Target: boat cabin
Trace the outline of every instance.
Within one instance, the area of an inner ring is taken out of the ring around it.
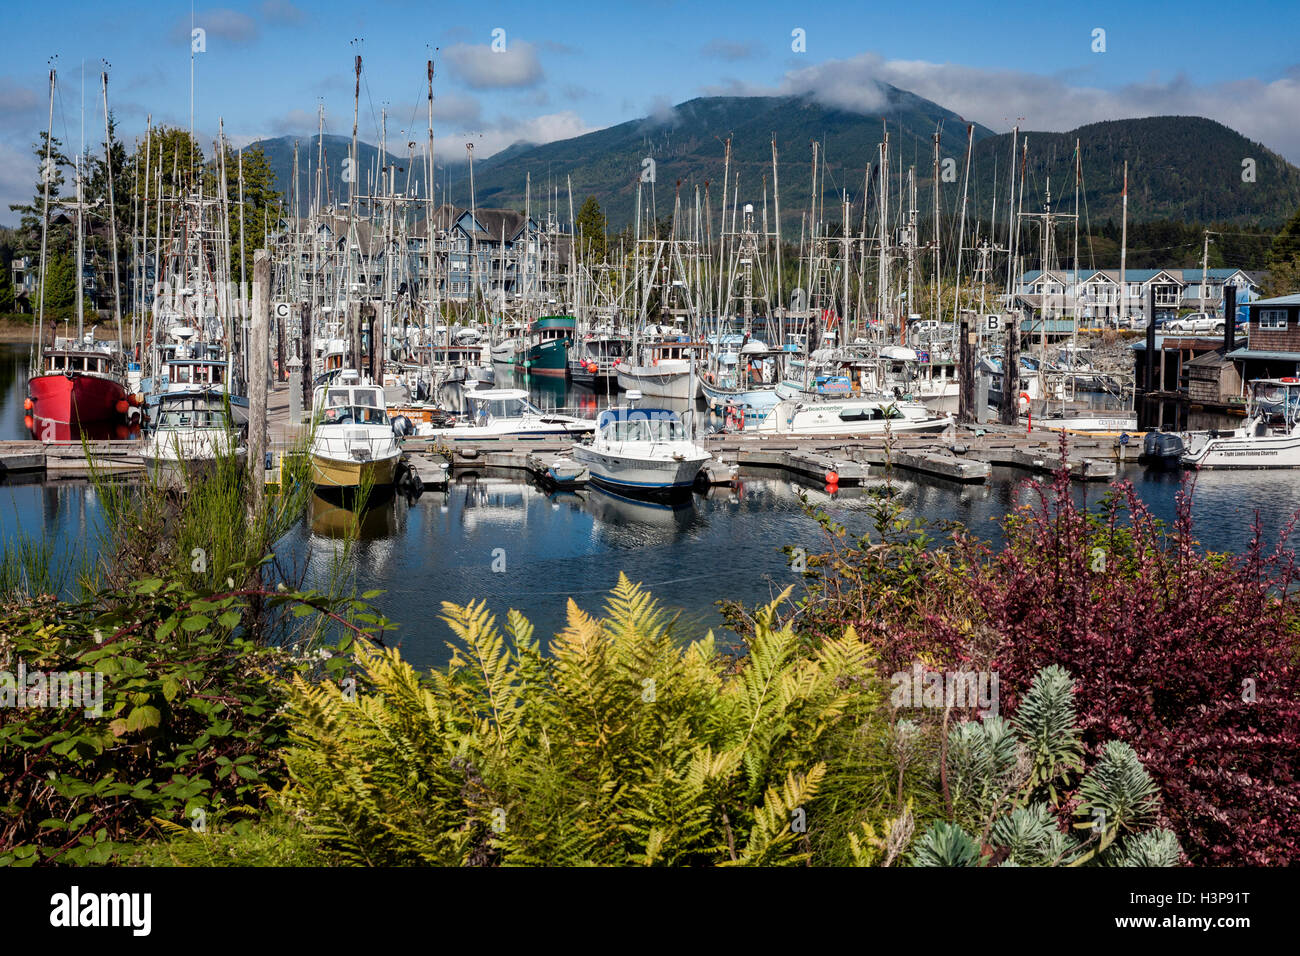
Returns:
[[[113,357],[105,352],[94,350],[46,349],[43,354],[44,371],[48,373],[83,373],[104,376],[112,374],[114,367]]]
[[[1300,377],[1286,377],[1278,379],[1264,379],[1250,382],[1251,402],[1254,417],[1258,419],[1257,434],[1266,434],[1270,428],[1287,433],[1300,422]]]
[[[663,361],[688,361],[695,351],[702,347],[702,343],[694,343],[684,337],[678,341],[674,341],[654,343],[647,346],[647,353],[654,364]]]
[[[382,388],[375,385],[358,383],[341,376],[339,382],[318,388],[317,403],[322,425],[353,424],[384,425],[390,424],[386,409],[385,396]]]
[[[163,376],[168,390],[188,390],[192,388],[222,388],[226,383],[227,364],[224,360],[204,359],[175,359],[165,363]]]
[[[539,344],[562,339],[573,339],[576,329],[576,319],[572,316],[543,316],[534,322],[530,330],[533,341]]]
[[[846,406],[840,409],[839,414],[840,419],[847,422],[859,422],[893,420],[905,418],[904,412],[896,405],[891,404],[887,405],[866,405]]]
[[[664,409],[620,406],[603,410],[598,418],[596,430],[599,443],[628,442],[672,442],[689,440],[686,429],[680,418],[675,412]]]

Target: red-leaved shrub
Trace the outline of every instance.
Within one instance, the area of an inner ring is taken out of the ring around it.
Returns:
[[[1130,743],[1161,788],[1165,815],[1192,863],[1207,865],[1279,865],[1300,862],[1300,670],[1296,669],[1300,622],[1295,555],[1288,545],[1290,526],[1280,530],[1276,545],[1267,546],[1257,520],[1249,549],[1237,556],[1211,555],[1197,549],[1191,513],[1191,487],[1179,492],[1174,525],[1162,528],[1127,482],[1117,482],[1098,510],[1089,513],[1073,503],[1064,471],[1048,486],[1037,485],[1037,502],[1005,521],[1006,543],[997,549],[964,536],[957,542],[971,593],[996,641],[988,666],[999,674],[1005,706],[1013,707],[1040,667],[1060,663],[1076,677],[1076,702],[1086,742],[1093,747],[1114,738]],[[939,645],[955,646],[952,622],[930,614],[928,630]]]

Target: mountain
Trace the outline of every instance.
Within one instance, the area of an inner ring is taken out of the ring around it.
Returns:
[[[1274,152],[1216,121],[1194,116],[1165,116],[1092,123],[1064,133],[1025,132],[1029,144],[1025,211],[1039,211],[1042,203],[1030,204],[1031,193],[1042,200],[1050,176],[1055,209],[1074,212],[1074,152],[1077,141],[1082,161],[1084,191],[1079,207],[1095,227],[1112,218],[1119,224],[1125,160],[1128,164],[1129,198],[1128,211],[1131,222],[1166,220],[1276,227],[1290,218],[1300,206],[1300,170]],[[1012,135],[1002,134],[979,142],[972,177],[990,183],[995,160],[998,168],[999,217],[1005,220]],[[1254,181],[1243,181],[1243,160],[1253,160]],[[982,191],[988,207],[987,184]]]
[[[729,202],[739,181],[739,201],[752,203],[761,218],[765,179],[770,217],[773,205],[771,138],[778,140],[783,230],[793,240],[810,201],[812,141],[821,142],[825,217],[834,225],[841,220],[840,190],[848,190],[854,222],[860,222],[865,170],[878,159],[883,130],[889,129],[892,171],[891,205],[898,211],[898,161],[916,168],[918,218],[928,223],[933,200],[932,132],[941,129],[941,157],[954,161],[940,184],[940,204],[945,218],[960,211],[966,142],[966,121],[936,103],[888,86],[883,109],[865,114],[827,106],[809,97],[706,97],[690,100],[660,114],[544,145],[518,143],[473,165],[477,205],[524,209],[525,176],[531,173],[533,210],[557,204],[560,219],[568,220],[567,179],[572,179],[574,209],[590,194],[598,199],[615,231],[633,220],[638,181],[653,160],[654,183],[641,182],[644,203],[661,219],[671,215],[678,182],[685,211],[694,210],[694,189],[708,183],[715,220],[720,209],[725,138],[733,139]],[[1054,210],[1074,212],[1074,148],[1078,140],[1084,173],[1080,212],[1094,228],[1119,217],[1124,161],[1129,163],[1129,221],[1169,220],[1277,226],[1300,208],[1300,170],[1267,148],[1214,121],[1198,117],[1167,117],[1095,122],[1064,133],[1022,131],[1029,144],[1023,207],[1026,212],[1041,211],[1050,185]],[[974,123],[967,216],[989,219],[996,189],[998,221],[1006,222],[1012,134],[997,134]],[[470,205],[467,164],[459,157],[439,167],[436,199]],[[347,137],[323,137],[333,196],[346,199],[341,167],[351,145]],[[261,140],[283,189],[292,177],[292,139]],[[315,135],[300,145],[300,174],[304,198],[310,195],[307,152],[315,169],[317,146]],[[377,167],[377,148],[359,142],[359,167],[368,171]],[[423,161],[417,153],[409,182],[423,196]],[[389,158],[400,167],[398,187],[407,187],[407,149]],[[1242,181],[1244,159],[1254,160],[1254,182]],[[872,216],[878,184],[872,183]]]

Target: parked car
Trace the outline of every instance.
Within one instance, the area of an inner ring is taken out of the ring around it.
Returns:
[[[1169,322],[1166,327],[1166,332],[1203,335],[1207,334],[1222,335],[1225,329],[1224,319],[1213,314],[1202,312],[1196,312],[1175,319]]]

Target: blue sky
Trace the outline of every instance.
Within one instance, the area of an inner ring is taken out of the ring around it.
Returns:
[[[206,51],[195,55],[195,128],[207,145],[223,117],[228,135],[239,145],[266,136],[315,132],[317,106],[324,104],[329,133],[351,134],[353,52],[364,56],[360,136],[376,143],[381,108],[388,106],[390,143],[424,139],[424,63],[434,57],[437,149],[461,154],[468,138],[484,156],[519,140],[548,141],[650,114],[695,96],[713,93],[808,92],[834,105],[870,109],[878,80],[911,90],[996,130],[1006,129],[1020,117],[1027,128],[1062,130],[1099,119],[1177,113],[1209,115],[1300,163],[1300,4],[1186,2],[1170,5],[1101,2],[1064,9],[1039,3],[724,2],[677,3],[661,0],[447,4],[390,0],[309,2],[305,0],[232,0],[194,7],[193,24],[205,31]],[[73,2],[59,3],[56,21],[45,4],[13,5],[6,10],[0,88],[0,223],[14,222],[7,203],[28,197],[36,176],[28,150],[46,121],[46,61],[56,53],[61,85],[54,127],[74,148],[80,140],[83,63],[85,72],[87,142],[99,143],[98,76],[104,59],[110,64],[110,100],[127,140],[142,134],[148,112],[156,122],[189,125],[191,9],[189,2]],[[805,50],[792,50],[794,30],[803,30]]]

